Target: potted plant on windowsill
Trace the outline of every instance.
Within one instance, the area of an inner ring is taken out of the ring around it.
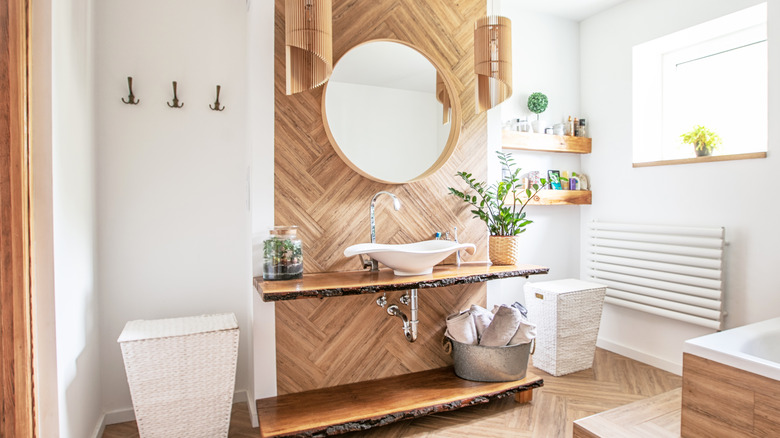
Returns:
[[[716,150],[722,142],[721,138],[716,134],[707,128],[701,125],[697,125],[690,131],[681,135],[682,140],[684,144],[690,144],[694,146],[694,151],[697,157],[710,156],[714,150]]]
[[[476,194],[463,192],[452,187],[448,188],[450,193],[473,207],[471,213],[477,218],[485,222],[490,233],[489,244],[489,256],[492,263],[498,265],[512,265],[517,263],[519,256],[518,236],[526,230],[526,226],[532,223],[526,216],[525,208],[530,201],[546,184],[546,179],[540,178],[541,184],[534,184],[529,188],[523,189],[523,182],[519,179],[520,168],[514,169],[514,160],[509,153],[497,152],[502,168],[506,171],[502,179],[489,187],[485,182],[476,182],[471,173],[460,171],[456,173]]]

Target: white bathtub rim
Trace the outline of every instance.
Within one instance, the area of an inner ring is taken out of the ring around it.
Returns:
[[[780,364],[741,351],[745,342],[749,339],[767,332],[776,331],[780,328],[780,317],[692,339],[685,342],[683,346],[683,352],[698,356],[775,380],[780,381]]]

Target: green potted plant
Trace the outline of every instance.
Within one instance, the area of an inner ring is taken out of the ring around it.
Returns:
[[[684,144],[690,144],[694,146],[694,151],[697,157],[706,156],[711,155],[713,151],[717,149],[722,142],[721,138],[716,134],[704,126],[700,125],[697,125],[690,131],[681,135],[682,140]]]
[[[485,182],[477,182],[471,173],[460,171],[456,173],[468,186],[474,192],[466,193],[452,187],[448,188],[451,195],[455,196],[471,206],[474,217],[484,221],[490,234],[489,243],[489,255],[492,263],[498,265],[509,265],[517,263],[519,252],[518,238],[520,234],[526,231],[526,226],[532,223],[526,216],[525,208],[530,201],[546,184],[546,179],[540,179],[541,184],[534,184],[528,188],[523,189],[523,183],[520,179],[520,168],[514,168],[514,160],[509,153],[497,152],[498,157],[504,171],[503,178],[489,187]]]
[[[263,243],[263,280],[285,280],[302,278],[303,274],[303,259],[302,244],[301,240],[297,238],[297,227],[293,226],[278,226],[269,231],[269,236]]]
[[[540,114],[546,110],[548,105],[548,99],[546,95],[540,92],[534,92],[529,96],[527,104],[529,110],[537,115],[537,120],[532,122],[534,132],[543,133],[545,127],[543,122],[540,118]]]

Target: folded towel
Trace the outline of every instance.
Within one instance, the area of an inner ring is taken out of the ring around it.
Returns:
[[[515,334],[509,342],[508,345],[514,345],[527,343],[536,337],[536,328],[535,324],[531,323],[525,316],[522,316],[520,322],[519,326]]]
[[[447,328],[445,335],[458,342],[470,345],[476,345],[478,342],[478,337],[475,323],[469,310],[447,316],[446,324]]]
[[[482,307],[477,305],[472,305],[470,308],[470,313],[474,320],[478,337],[481,338],[483,334],[485,329],[490,325],[494,317],[493,313]]]
[[[515,335],[523,317],[519,310],[513,307],[502,305],[497,309],[491,324],[485,330],[480,340],[479,345],[488,346],[506,346]]]

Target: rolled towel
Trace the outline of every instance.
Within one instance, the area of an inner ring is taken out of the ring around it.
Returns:
[[[484,332],[480,340],[480,345],[487,346],[504,346],[508,345],[510,341],[516,333],[521,322],[522,315],[518,309],[506,305],[502,305],[497,310],[491,323]]]
[[[485,330],[491,323],[494,317],[493,313],[482,307],[477,305],[472,305],[470,308],[470,313],[474,320],[476,328],[478,338],[481,338]]]
[[[470,345],[477,345],[478,341],[478,337],[475,323],[469,311],[467,310],[462,312],[451,315],[447,317],[446,322],[447,329],[445,335],[458,342]]]
[[[531,323],[525,316],[522,316],[519,326],[515,334],[510,341],[508,345],[514,345],[527,343],[536,337],[536,328],[535,324]]]

